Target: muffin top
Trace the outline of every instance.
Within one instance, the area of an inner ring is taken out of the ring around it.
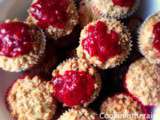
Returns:
[[[159,77],[160,70],[158,66],[150,63],[145,59],[144,58],[142,59],[135,61],[137,62],[132,63],[130,67],[129,68],[127,75],[126,73],[126,77],[125,84],[126,82],[126,87],[130,93],[134,95],[136,97],[145,105],[160,105],[160,75]]]
[[[134,120],[132,119],[137,120],[146,120],[145,116],[145,112],[143,107],[141,103],[136,100],[136,99],[129,95],[122,93],[123,94],[119,94],[112,97],[107,98],[103,103],[101,106],[101,112],[106,115],[107,115],[108,118],[115,117],[115,120]],[[137,114],[138,116],[134,115]],[[127,116],[124,116],[125,115]],[[144,116],[141,116],[142,115]]]
[[[86,106],[96,98],[98,93],[99,93],[101,86],[101,80],[99,76],[100,75],[96,73],[96,70],[83,59],[80,59],[74,58],[66,61],[59,65],[56,70],[53,71],[53,75],[52,82],[55,89],[55,97],[65,105],[68,106],[72,107],[73,106]]]
[[[94,76],[96,73],[97,72],[95,68],[89,64],[88,63],[85,59],[71,58],[63,62],[54,70],[53,69],[52,76],[63,75],[64,75],[66,71],[82,71],[87,73],[92,76]]]
[[[30,10],[31,15],[37,20],[38,20],[38,24],[40,27],[45,29],[46,28],[50,26],[51,25],[58,28],[62,29],[64,28],[69,16],[68,17],[67,10],[67,9],[70,3],[70,0],[61,0],[59,3],[59,0],[35,0],[32,4]]]
[[[96,113],[93,112],[93,111],[85,109],[86,108],[77,108],[75,109],[71,109],[66,112],[62,115],[60,117],[58,120],[101,120],[97,117]]]
[[[130,35],[125,27],[118,21],[111,19],[102,19],[95,21],[88,24],[81,32],[80,41],[80,45],[77,50],[77,53],[79,57],[84,57],[86,58],[92,63],[103,68],[107,68],[116,66],[116,65],[121,63],[128,55],[131,48],[130,37]]]
[[[92,9],[93,13],[95,10],[95,14],[99,16],[105,17],[118,18],[122,18],[126,17],[134,12],[137,7],[138,3],[139,0],[126,0],[128,1],[124,0],[91,0],[93,4]]]
[[[160,12],[157,13],[150,17],[146,20],[145,21],[141,27],[139,33],[139,46],[141,53],[150,61],[148,62],[155,63],[159,64],[160,62],[160,38],[159,40],[160,36]]]
[[[16,21],[9,21],[11,22],[1,23],[0,26],[0,54],[1,56],[12,57],[18,57],[28,53],[33,50],[34,37],[33,36],[36,32],[37,31],[33,29],[27,24],[22,22]]]
[[[52,84],[50,82],[42,81],[42,79],[40,77],[36,76],[32,77],[28,76],[23,77],[25,78],[21,78],[16,81],[12,86],[8,93],[7,98],[7,103],[12,116],[18,120],[37,120],[41,119],[46,120],[52,120],[53,117],[55,113],[56,107],[56,102],[54,98],[53,97],[53,92],[54,92]]]
[[[28,24],[15,19],[13,20],[6,20],[5,22],[1,23],[0,24],[0,68],[1,68],[7,71],[14,72],[18,72],[26,70],[31,68],[37,64],[40,60],[44,54],[46,46],[46,38],[42,30],[37,27],[34,25]]]
[[[30,7],[28,11],[29,13],[29,17],[27,18],[27,22],[31,24],[35,24],[41,28],[44,29],[48,36],[52,38],[57,40],[57,39],[65,36],[70,34],[73,30],[73,28],[77,25],[78,21],[78,14],[74,0],[60,0],[62,1],[56,0],[34,0]]]

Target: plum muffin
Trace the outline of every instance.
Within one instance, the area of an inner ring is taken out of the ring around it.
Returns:
[[[83,58],[89,61],[89,63],[102,69],[106,69],[116,67],[116,66],[121,64],[128,56],[131,50],[131,39],[130,34],[125,26],[118,21],[113,19],[100,19],[90,23],[86,26],[84,28],[81,32],[80,39],[79,47],[77,49],[77,56],[81,58]]]
[[[90,103],[93,102],[98,95],[101,88],[101,80],[99,75],[95,69],[90,65],[89,65],[87,61],[83,59],[73,58],[67,60],[61,64],[53,71],[52,76],[53,76],[52,81],[53,87],[55,88],[55,92],[54,94],[56,98],[66,106],[72,107],[77,106],[86,106]]]
[[[36,65],[42,58],[44,54],[46,44],[46,40],[43,32],[38,28],[32,25],[27,24],[23,22],[17,21],[6,21],[8,22],[0,23],[0,68],[1,68],[7,71],[14,72],[18,72],[23,71],[27,69],[29,69]]]
[[[119,120],[147,120],[145,115],[146,113],[146,111],[143,105],[138,101],[130,95],[127,93],[120,93],[122,94],[118,94],[114,96],[107,98],[103,103],[101,107],[101,113],[102,113],[107,117],[110,119]]]
[[[56,101],[53,96],[53,94],[54,90],[52,85],[51,82],[49,82],[45,81],[38,76],[35,76],[31,77],[27,75],[26,75],[22,78],[20,78],[17,80],[15,82],[11,87],[7,95],[7,104],[13,118],[17,119],[18,120],[52,120],[54,116],[56,109]]]
[[[55,39],[68,35],[72,32],[73,28],[77,25],[78,21],[78,13],[75,5],[74,0],[33,0],[33,2],[30,7],[28,11],[29,11],[29,16],[27,19],[28,22],[36,25],[45,30],[47,34],[51,37]]]
[[[145,21],[142,25],[139,32],[139,48],[142,54],[147,58],[150,63],[156,64],[160,64],[160,12],[159,12],[155,14],[150,17],[146,20]]]
[[[125,86],[128,91],[134,96],[138,98],[144,105],[160,105],[160,67],[158,65],[149,63],[147,59],[143,58],[141,59],[140,59],[131,64],[125,78]]]

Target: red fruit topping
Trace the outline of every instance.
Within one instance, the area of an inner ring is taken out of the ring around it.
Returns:
[[[116,5],[123,7],[131,7],[129,8],[133,7],[133,6],[135,2],[135,0],[112,0],[112,2]]]
[[[94,93],[95,88],[94,87],[95,82],[95,78],[90,75],[86,73],[81,71],[82,72],[74,71],[66,71],[64,75],[60,75],[53,78],[53,83],[55,91],[55,95],[59,101],[63,102],[64,103],[69,106],[73,106],[83,104],[90,101],[90,100]]]
[[[16,57],[29,53],[32,47],[32,44],[33,40],[31,31],[30,27],[26,24],[21,22],[10,22],[8,23],[1,23],[0,26],[0,55],[3,55],[9,57]]]
[[[154,48],[156,48],[160,53],[160,22],[159,22],[155,24],[153,29],[153,33],[155,37],[154,38],[153,44]]]
[[[88,52],[91,57],[96,56],[98,57],[100,61],[105,62],[110,58],[114,57],[116,55],[121,53],[121,46],[119,44],[119,36],[116,32],[111,30],[112,31],[108,32],[108,29],[105,23],[100,21],[95,24],[97,25],[90,25],[88,28],[88,34],[87,38],[85,38],[82,42],[83,49],[84,49]]]
[[[69,4],[69,0],[37,0],[37,2],[33,3],[31,7],[30,11],[33,17],[38,21],[38,25],[42,28],[44,29],[50,26],[50,25],[58,28],[62,29],[64,28],[66,23],[68,19],[67,10]]]

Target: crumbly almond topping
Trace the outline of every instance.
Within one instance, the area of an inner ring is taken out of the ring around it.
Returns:
[[[8,57],[4,56],[0,56],[0,67],[5,70],[7,71],[14,72],[24,71],[25,70],[32,67],[39,62],[43,55],[45,50],[46,44],[46,42],[44,34],[42,31],[38,30],[36,34],[37,35],[34,35],[35,42],[33,43],[33,47],[32,51],[27,54],[17,57],[13,58]]]
[[[94,65],[103,69],[112,68],[116,66],[121,64],[128,56],[131,50],[131,46],[132,46],[130,34],[124,25],[119,22],[119,21],[112,19],[100,19],[98,20],[90,23],[81,31],[80,40],[80,44],[78,48],[77,49],[77,53],[78,57],[83,58],[84,56],[86,60],[87,59],[89,62],[90,63]],[[83,49],[82,45],[82,41],[86,38],[88,34],[87,33],[88,27],[91,25],[95,25],[98,21],[102,21],[106,23],[108,27],[109,30],[113,30],[119,34],[120,35],[120,39],[119,43],[122,47],[121,46],[122,50],[122,53],[120,55],[116,55],[115,57],[109,59],[104,63],[103,63],[99,60],[97,56],[95,56],[91,57],[88,53],[88,52]],[[84,55],[85,53],[85,56]]]
[[[114,119],[117,120],[146,120],[144,116],[144,118],[140,118],[138,115],[137,117],[135,116],[132,117],[128,115],[132,115],[136,113],[136,114],[140,115],[144,114],[143,108],[142,107],[136,100],[129,96],[124,94],[120,94],[109,98],[104,101],[101,107],[101,112],[107,115],[109,119],[112,116],[116,117],[117,114],[117,118]],[[124,117],[120,115],[125,115],[125,114],[129,116],[127,117],[128,116]]]
[[[18,79],[13,85],[9,92],[7,97],[7,101],[9,106],[10,112],[11,110],[11,115],[19,120],[52,120],[53,117],[55,113],[56,107],[56,102],[53,97],[53,91],[54,93],[53,87],[50,82],[43,81],[37,76],[36,76],[32,78],[28,76],[27,76],[23,79]]]
[[[53,71],[52,75],[55,76],[58,74],[62,75],[66,72],[64,71],[72,71],[70,70],[77,71],[83,71],[88,73],[93,76],[97,73],[96,72],[95,68],[88,64],[88,62],[84,59],[73,58],[69,59],[60,64],[56,69],[56,70]]]
[[[60,64],[52,73],[53,78],[54,77],[58,75],[64,75],[65,71],[82,71],[86,72],[92,76],[94,76],[96,81],[94,85],[95,89],[95,91],[90,101],[84,104],[83,106],[87,106],[96,99],[99,94],[99,93],[101,89],[101,79],[99,74],[94,67],[89,64],[88,63],[85,59],[72,58],[70,59],[69,59]]]
[[[46,31],[51,37],[57,40],[58,38],[68,35],[72,32],[74,27],[78,24],[78,18],[79,20],[77,9],[73,0],[70,0],[70,3],[68,7],[67,11],[69,18],[68,22],[66,24],[64,29],[61,29],[51,26],[50,25]],[[37,20],[33,18],[31,14],[30,13],[28,19],[27,17],[27,22],[31,24],[36,24],[37,22]]]
[[[130,65],[128,72],[126,76],[126,86],[129,91],[141,101],[142,101],[143,104],[148,105],[160,105],[160,68],[156,65],[150,64],[145,58],[141,59]]]
[[[78,108],[76,109],[71,109],[66,112],[62,115],[60,117],[58,120],[99,120],[96,115],[97,114],[92,111],[90,111],[86,109],[82,108]]]
[[[156,23],[160,21],[160,12],[157,13],[150,17],[146,20],[145,21],[142,25],[139,32],[139,47],[141,52],[151,63],[155,63],[159,64],[160,62],[160,56],[158,52],[153,46],[153,44],[152,44],[154,39],[153,28]]]
[[[119,5],[114,5],[112,1],[113,0],[83,0],[82,4],[80,6],[80,12],[84,14],[86,19],[87,18],[87,16],[89,21],[89,18],[91,18],[89,22],[98,18],[106,17],[117,18],[124,18],[131,15],[132,14],[133,14],[138,7],[139,3],[139,0],[136,0],[136,1],[135,5],[131,8],[118,6]],[[88,12],[85,11],[87,10]],[[87,5],[84,5],[85,4]]]

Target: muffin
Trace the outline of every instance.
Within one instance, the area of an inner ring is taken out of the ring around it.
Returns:
[[[139,47],[142,54],[147,58],[150,63],[156,64],[160,64],[160,38],[159,40],[160,36],[160,12],[157,13],[150,17],[146,20],[145,21],[142,25],[139,32]]]
[[[81,106],[85,106],[85,107],[90,103],[95,100],[95,99],[98,95],[101,87],[101,80],[99,75],[95,69],[90,65],[89,66],[88,62],[83,59],[72,58],[67,60],[61,64],[53,71],[52,76],[53,76],[52,81],[53,86],[55,90],[55,92],[54,94],[57,99],[64,104],[64,106],[74,107]]]
[[[115,120],[147,120],[145,115],[146,113],[145,114],[145,109],[140,102],[139,102],[134,98],[128,94],[120,93],[122,94],[120,94],[110,97],[104,101],[101,107],[101,114],[104,114],[104,116],[112,120],[112,119]]]
[[[32,25],[27,24],[23,22],[17,21],[6,21],[8,22],[0,23],[0,68],[1,68],[7,71],[14,72],[18,72],[23,71],[27,69],[29,69],[36,65],[42,58],[45,50],[46,40],[44,34],[41,30],[36,27]]]
[[[84,108],[73,108],[75,109],[70,109],[63,114],[62,114],[58,120],[100,120],[95,112],[92,111]]]
[[[98,20],[90,23],[81,31],[80,40],[80,44],[78,48],[77,49],[77,56],[81,58],[87,59],[89,62],[89,63],[102,69],[114,68],[115,67],[118,65],[120,65],[128,56],[131,50],[131,39],[130,34],[125,26],[118,21],[117,21],[113,19],[100,19]]]
[[[158,66],[154,64],[149,63],[146,59],[142,58],[131,64],[128,71],[126,75],[125,86],[130,93],[136,97],[145,105],[160,105],[160,70],[159,66]]]
[[[92,11],[94,12],[95,16],[106,17],[114,18],[119,19],[125,18],[131,15],[135,12],[138,7],[139,3],[140,0],[126,0],[128,1],[124,0],[91,0],[92,2]]]
[[[51,37],[55,39],[68,35],[72,32],[73,28],[77,25],[78,21],[78,13],[75,4],[73,0],[60,0],[62,1],[56,0],[33,0],[33,2],[30,7],[28,11],[29,11],[29,16],[27,19],[28,22],[32,24],[35,24],[46,31],[47,34]]]
[[[52,120],[54,116],[56,109],[56,102],[54,98],[53,97],[53,92],[54,92],[52,84],[50,82],[44,81],[38,76],[31,77],[27,75],[25,77],[21,78],[20,78],[13,84],[8,93],[7,98],[7,104],[13,118],[17,119],[18,120]]]
[[[139,3],[140,0],[108,0],[82,0],[80,3],[79,14],[80,12],[80,22],[82,26],[88,24],[90,22],[99,18],[111,18],[120,19],[125,18],[131,15],[135,12],[138,7]]]

